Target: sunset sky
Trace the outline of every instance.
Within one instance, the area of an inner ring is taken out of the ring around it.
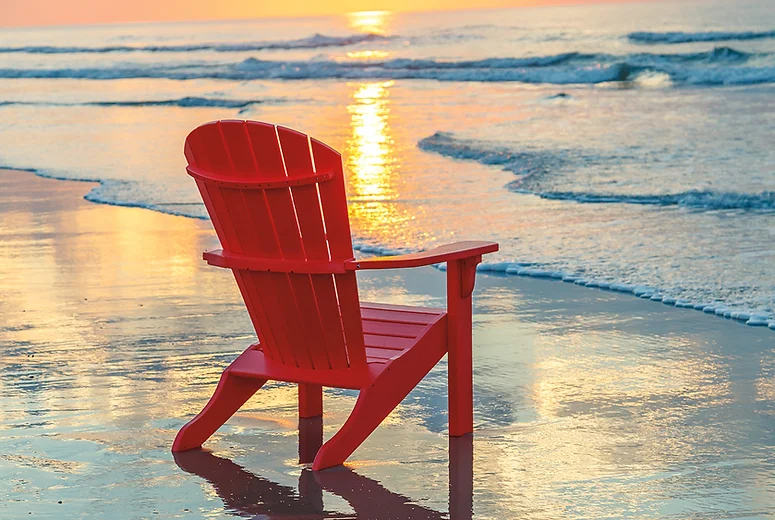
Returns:
[[[421,1],[413,0],[290,0],[270,2],[265,0],[140,0],[118,1],[94,0],[0,0],[0,26],[64,25],[144,21],[231,19],[333,14],[369,10],[409,11],[459,9],[478,7],[508,7],[578,3],[616,2],[620,0],[425,0]]]

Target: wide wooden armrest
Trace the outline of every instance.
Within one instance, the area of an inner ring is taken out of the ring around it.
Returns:
[[[485,241],[463,241],[437,247],[425,252],[394,256],[375,257],[357,260],[349,260],[345,262],[345,269],[349,271],[355,270],[374,269],[409,268],[475,257],[498,251],[499,247],[497,243]]]
[[[208,264],[219,267],[241,270],[309,274],[338,274],[346,272],[343,262],[290,259],[264,258],[248,255],[243,255],[219,250],[204,251],[203,257]]]

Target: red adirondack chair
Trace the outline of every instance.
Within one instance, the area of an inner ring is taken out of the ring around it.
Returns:
[[[471,296],[480,255],[498,250],[498,245],[490,242],[461,242],[414,254],[357,260],[353,257],[341,157],[335,150],[306,135],[284,127],[253,121],[218,121],[199,126],[187,137],[185,148],[189,174],[194,177],[223,249],[203,253],[207,263],[232,270],[259,338],[224,371],[214,394],[203,410],[180,430],[173,444],[174,453],[199,447],[269,379],[299,383],[299,417],[304,418],[322,415],[322,386],[360,390],[356,405],[342,428],[319,449],[312,468],[316,470],[342,464],[447,352],[449,356],[449,435],[458,437],[473,431],[472,390]],[[416,267],[447,261],[448,310],[359,302],[355,270]]]

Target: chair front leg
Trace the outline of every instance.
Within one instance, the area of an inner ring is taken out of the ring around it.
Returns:
[[[222,375],[213,395],[200,413],[181,428],[174,441],[172,451],[177,452],[198,448],[244,404],[268,380],[264,379],[257,379],[235,376],[227,369]]]
[[[475,282],[476,267],[481,261],[481,255],[448,262],[447,271],[448,377],[449,421],[449,435],[455,437],[473,433],[473,387],[472,344],[472,294]]]

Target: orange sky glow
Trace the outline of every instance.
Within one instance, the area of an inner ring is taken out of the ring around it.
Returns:
[[[465,0],[344,0],[290,0],[270,2],[266,0],[140,0],[116,1],[94,0],[0,0],[0,26],[74,25],[125,22],[188,20],[206,20],[311,16],[373,10],[388,10],[397,12],[531,6],[544,5],[617,2],[627,0],[483,0],[479,1]]]

